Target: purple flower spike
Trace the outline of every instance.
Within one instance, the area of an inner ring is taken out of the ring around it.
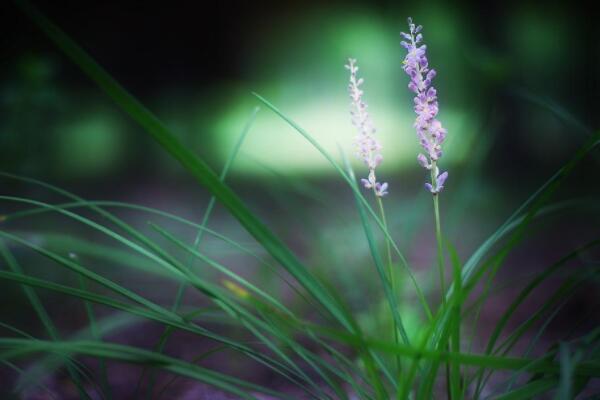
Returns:
[[[360,88],[364,81],[362,78],[357,78],[358,67],[355,59],[350,58],[345,66],[350,72],[350,82],[348,88],[351,100],[351,110],[352,122],[358,131],[355,142],[357,150],[357,155],[369,169],[368,179],[361,179],[362,185],[367,189],[372,189],[377,197],[382,197],[387,194],[388,183],[377,183],[375,170],[383,160],[383,156],[379,153],[382,147],[376,139],[374,135],[376,131],[367,110],[367,105],[362,99],[363,92]]]
[[[419,154],[417,158],[420,165],[425,169],[437,171],[437,163],[442,155],[442,145],[445,140],[447,131],[436,118],[439,110],[436,90],[431,84],[437,73],[434,69],[430,69],[426,53],[427,46],[423,44],[422,26],[415,26],[411,18],[408,18],[409,33],[400,32],[404,40],[400,43],[407,51],[403,64],[403,69],[410,78],[408,88],[415,93],[414,104],[414,110],[417,115],[414,125],[420,143],[427,155]],[[447,171],[440,175],[435,174],[433,181],[424,185],[431,193],[436,194],[440,192],[447,177]]]

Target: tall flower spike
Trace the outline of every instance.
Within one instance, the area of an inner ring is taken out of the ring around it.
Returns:
[[[357,128],[358,132],[355,140],[355,144],[357,151],[357,155],[369,169],[368,179],[361,179],[361,182],[366,189],[372,189],[377,197],[382,197],[387,194],[388,184],[377,182],[375,171],[377,167],[381,164],[383,157],[380,152],[381,146],[374,136],[376,131],[367,110],[367,105],[362,99],[363,92],[360,88],[364,81],[362,78],[357,78],[358,67],[355,59],[350,58],[345,66],[350,72],[350,82],[348,88],[351,100],[351,117],[353,125]]]
[[[438,112],[437,90],[431,84],[436,75],[436,71],[429,68],[426,52],[426,45],[422,44],[423,38],[421,25],[415,26],[411,18],[408,17],[409,33],[402,32],[401,35],[405,40],[400,43],[407,51],[403,64],[403,69],[411,79],[407,87],[415,93],[414,104],[414,110],[417,115],[414,125],[421,145],[425,151],[426,155],[420,153],[417,157],[419,164],[426,169],[431,171],[431,183],[426,183],[425,187],[434,195],[438,193],[443,189],[448,173],[444,172],[440,174],[436,164],[442,155],[442,145],[445,140],[447,131],[442,126],[441,122],[436,119]]]

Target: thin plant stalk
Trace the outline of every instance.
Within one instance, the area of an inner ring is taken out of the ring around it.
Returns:
[[[441,225],[439,209],[439,193],[432,193],[434,209],[435,231],[437,246],[437,253],[441,300],[441,304],[445,305],[446,301],[444,255],[443,254],[443,244],[441,232]],[[431,178],[433,187],[437,189],[437,165],[436,161],[432,161],[431,166]],[[450,367],[448,363],[446,363],[445,371],[446,375],[446,386],[448,399],[452,399],[450,387]],[[449,349],[447,342],[445,346],[447,352]]]
[[[393,296],[397,296],[397,292],[395,276],[393,268],[393,264],[391,248],[389,240],[385,238],[386,247],[388,270],[389,278],[392,292]],[[387,233],[388,229],[385,212],[382,199],[380,196],[376,196],[377,201],[379,208],[380,214],[384,229]],[[391,322],[393,323],[394,341],[396,345],[400,343],[398,332],[398,328],[395,319]],[[401,367],[401,362],[400,357],[398,354],[396,357],[396,365],[397,369],[398,377],[400,377]]]
[[[440,287],[442,303],[445,303],[446,299],[445,280],[444,267],[443,244],[441,232],[441,226],[439,208],[439,197],[436,192],[433,196],[434,213],[435,223],[435,230],[437,245],[437,253],[439,273]],[[437,177],[435,172],[437,169],[435,160],[432,164],[431,175],[432,181],[435,188],[437,185]]]

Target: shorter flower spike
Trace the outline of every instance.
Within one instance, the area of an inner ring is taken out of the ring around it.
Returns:
[[[367,111],[367,105],[362,99],[363,91],[359,88],[364,82],[363,78],[358,79],[357,74],[359,68],[356,64],[356,59],[350,58],[345,66],[350,72],[350,82],[348,88],[351,101],[351,117],[353,125],[357,128],[358,132],[355,142],[357,150],[357,155],[369,169],[368,179],[361,179],[361,182],[366,189],[373,189],[375,195],[379,197],[384,197],[387,193],[388,184],[377,182],[375,171],[378,166],[382,163],[383,157],[380,152],[382,147],[376,139],[374,135],[376,131],[372,123],[370,116]]]

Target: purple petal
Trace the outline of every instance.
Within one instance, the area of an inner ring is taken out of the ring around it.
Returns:
[[[417,157],[417,159],[420,165],[424,168],[429,169],[430,167],[429,163],[427,159],[423,154],[419,153]]]
[[[381,154],[377,154],[374,158],[374,163],[375,167],[378,167],[381,163],[383,160],[383,156]]]
[[[438,188],[444,187],[443,186],[448,176],[448,171],[444,172],[437,177],[437,184]]]
[[[427,79],[429,80],[433,80],[437,74],[437,73],[435,69],[431,69],[427,74]]]
[[[385,196],[388,192],[387,193],[388,184],[386,183],[382,183],[384,184],[377,183],[376,185],[375,194],[380,197],[381,197]]]

